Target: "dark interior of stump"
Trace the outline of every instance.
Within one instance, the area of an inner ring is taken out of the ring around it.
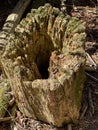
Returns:
[[[32,47],[33,51],[33,55],[36,55],[34,59],[34,61],[36,64],[42,77],[42,79],[47,79],[49,76],[48,68],[49,66],[49,62],[52,50],[53,52],[54,50],[54,46],[50,37],[46,34],[47,35],[40,34],[39,38],[37,39],[35,45]]]

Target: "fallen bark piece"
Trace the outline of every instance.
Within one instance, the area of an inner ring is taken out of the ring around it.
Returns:
[[[15,98],[19,108],[21,112],[25,115],[54,125],[59,127],[66,123],[71,122],[77,123],[76,122],[79,116],[80,106],[81,108],[81,102],[82,92],[84,84],[85,76],[84,69],[85,71],[85,63],[86,55],[84,50],[85,36],[85,28],[84,24],[80,22],[77,18],[71,17],[68,15],[65,16],[59,9],[55,8],[48,4],[45,5],[33,10],[28,14],[26,18],[21,21],[19,25],[15,28],[15,32],[10,35],[8,43],[3,54],[1,58],[2,67],[6,75],[10,82],[11,87],[14,93]]]

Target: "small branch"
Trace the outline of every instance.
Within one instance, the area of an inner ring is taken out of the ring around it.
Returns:
[[[84,116],[87,110],[88,106],[86,105],[80,117],[81,120]]]
[[[86,72],[84,73],[93,80],[93,81],[98,82],[98,79]]]
[[[98,66],[92,57],[86,52],[87,57],[91,63],[89,66],[90,66],[91,70],[96,70],[98,67]]]
[[[96,68],[97,66],[97,64],[96,63],[90,55],[90,53],[89,55],[86,51],[86,55],[87,55],[89,59]]]
[[[0,117],[0,122],[8,122],[13,120],[13,117],[2,117],[1,119]]]

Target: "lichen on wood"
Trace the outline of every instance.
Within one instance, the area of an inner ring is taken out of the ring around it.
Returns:
[[[41,120],[60,127],[65,123],[72,122],[76,122],[78,118],[81,105],[81,100],[83,87],[85,76],[84,72],[85,66],[85,53],[84,49],[85,37],[85,27],[84,23],[82,23],[76,18],[72,17],[68,15],[64,15],[59,9],[52,6],[48,4],[44,5],[46,6],[42,6],[37,9],[32,9],[30,13],[21,21],[15,29],[14,33],[10,34],[9,40],[4,52],[1,58],[2,67],[7,77],[10,82],[11,88],[13,90],[16,101],[21,112],[25,115],[31,117],[35,119]]]

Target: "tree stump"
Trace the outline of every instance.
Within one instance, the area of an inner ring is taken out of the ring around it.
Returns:
[[[19,108],[21,112],[25,115],[34,119],[40,120],[54,125],[59,127],[66,123],[71,122],[76,122],[79,116],[79,110],[80,112],[82,94],[83,86],[85,78],[85,72],[84,74],[85,64],[85,58],[86,60],[84,48],[85,38],[85,28],[84,23],[81,23],[77,18],[71,17],[68,15],[65,16],[59,9],[55,8],[48,4],[44,5],[46,6],[42,6],[37,9],[32,9],[30,13],[25,17],[15,29],[15,32],[9,35],[9,40],[4,52],[1,58],[1,64],[7,78],[8,78]]]

